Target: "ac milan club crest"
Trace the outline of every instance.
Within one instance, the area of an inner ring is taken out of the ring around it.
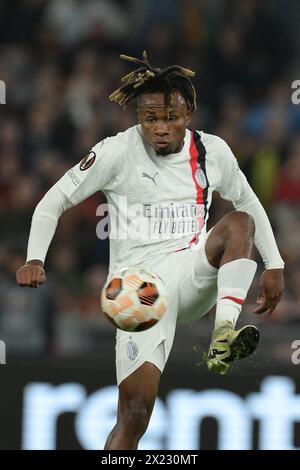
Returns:
[[[127,344],[127,355],[129,359],[133,361],[137,358],[139,350],[137,345],[134,341],[130,340]]]
[[[199,185],[202,189],[205,189],[207,185],[207,182],[206,177],[204,172],[201,168],[197,168],[196,172],[195,173],[195,179]]]

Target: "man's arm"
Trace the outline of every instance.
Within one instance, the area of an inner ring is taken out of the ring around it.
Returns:
[[[254,218],[255,224],[255,236],[254,238],[255,244],[261,256],[267,270],[280,269],[284,269],[284,262],[279,252],[273,232],[270,222],[264,208],[248,183],[247,182],[243,193],[238,200],[233,201],[233,204],[236,210],[247,212],[249,214]]]
[[[43,267],[48,249],[55,232],[59,218],[67,209],[80,203],[99,190],[109,189],[114,182],[117,165],[116,161],[122,149],[117,137],[106,139],[100,142],[88,153],[84,159],[72,168],[49,190],[37,206],[33,215],[28,244],[26,264],[17,271],[16,275],[17,283],[22,286],[36,287],[46,281],[44,268]]]
[[[266,213],[262,205],[249,185],[247,184],[245,191],[238,201],[234,201],[234,209],[246,212],[254,217],[255,225],[255,233],[254,242],[264,262],[266,270],[261,276],[260,285],[260,291],[257,300],[257,308],[253,311],[258,314],[266,312],[272,314],[280,300],[284,289],[284,279],[283,275],[284,263],[280,255],[275,239],[271,225]]]
[[[63,212],[73,205],[68,199],[56,184],[49,190],[37,206],[33,215],[28,244],[27,257],[26,264],[17,270],[16,277],[17,284],[23,287],[27,286],[35,288],[46,281],[45,271],[43,267],[46,255],[57,226],[58,221]]]
[[[259,314],[265,312],[272,313],[279,302],[281,298],[284,287],[283,271],[284,263],[280,255],[269,219],[263,207],[248,182],[245,176],[240,169],[236,159],[228,145],[222,139],[217,138],[216,142],[217,146],[216,152],[218,157],[219,179],[217,189],[220,193],[222,198],[232,201],[236,210],[243,211],[249,214],[254,218],[255,224],[255,233],[254,242],[264,262],[266,270],[263,274],[260,281],[260,291],[257,300],[258,307],[254,311]]]

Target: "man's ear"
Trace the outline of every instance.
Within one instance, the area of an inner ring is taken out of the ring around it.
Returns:
[[[186,117],[186,126],[189,126],[192,120],[193,115],[193,111],[191,108],[187,110]]]

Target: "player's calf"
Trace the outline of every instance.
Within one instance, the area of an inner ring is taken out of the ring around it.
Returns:
[[[136,449],[139,441],[147,429],[151,416],[156,397],[161,374],[159,369],[153,363],[146,362],[119,384],[119,395],[117,423],[113,430],[110,434],[105,445],[105,449],[116,450],[127,450]]]
[[[125,450],[136,449],[139,441],[147,429],[151,415],[146,404],[139,396],[123,404],[119,410],[118,415],[117,423],[108,438],[105,449],[110,449]]]

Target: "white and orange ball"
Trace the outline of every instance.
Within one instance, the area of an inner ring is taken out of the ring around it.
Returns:
[[[107,318],[118,328],[127,331],[136,332],[145,330],[155,325],[163,316],[167,310],[168,302],[168,295],[166,286],[160,278],[154,273],[146,269],[134,267],[123,268],[123,269],[109,277],[102,291],[101,300],[102,309]]]

